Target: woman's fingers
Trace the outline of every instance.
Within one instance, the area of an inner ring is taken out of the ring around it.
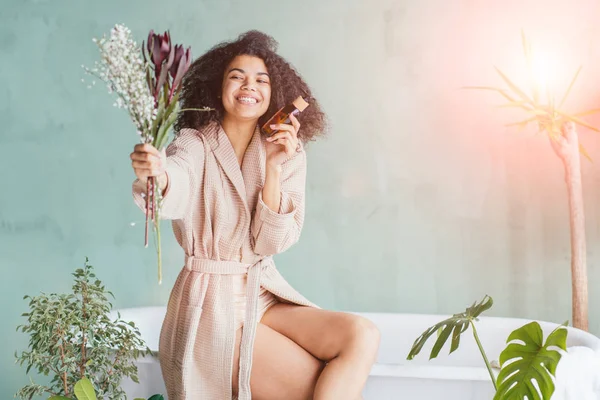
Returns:
[[[293,138],[293,136],[291,132],[287,131],[281,131],[267,138],[267,141],[273,142],[280,139],[285,139],[292,140]]]
[[[165,172],[166,160],[166,154],[165,149],[159,151],[150,144],[137,144],[134,148],[134,152],[130,154],[130,157],[135,174],[140,180],[145,180],[149,177],[154,176],[158,176]]]
[[[291,114],[290,114],[289,118],[294,128],[294,133],[293,131],[294,137],[298,138],[297,137],[297,135],[299,130],[301,126],[300,122],[298,120],[295,115]]]
[[[281,138],[271,143],[273,143],[284,146],[285,149],[285,153],[289,156],[291,156],[295,151],[297,144],[297,140],[295,145],[294,141],[287,138]]]
[[[286,152],[289,155],[297,148],[298,144],[298,139],[294,137],[288,132],[280,132],[267,139],[269,141],[276,144],[285,145],[286,147]]]
[[[298,140],[296,130],[298,129],[294,126],[286,124],[281,124],[277,125],[272,125],[281,129],[278,132],[271,136],[267,138],[269,142],[285,146],[285,151],[288,156],[290,156],[295,152],[298,147]],[[299,127],[299,122],[295,118],[291,121]]]
[[[294,136],[295,136],[295,128],[293,125],[289,124],[274,124],[269,126],[274,130],[279,131],[278,133],[283,131],[288,132]]]
[[[160,158],[153,155],[149,153],[142,153],[136,152],[130,154],[130,157],[132,161],[136,161],[155,162],[160,162],[161,160]]]
[[[158,157],[160,156],[160,152],[153,146],[150,144],[145,143],[141,143],[134,146],[134,152],[150,153]]]

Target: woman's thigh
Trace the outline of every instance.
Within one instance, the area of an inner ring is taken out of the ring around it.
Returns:
[[[280,303],[270,308],[262,318],[261,323],[290,339],[318,359],[327,362],[339,356],[341,352],[350,348],[363,354],[374,361],[379,345],[379,331],[372,322],[362,317],[353,314],[331,311],[308,307]]]
[[[260,400],[278,400],[283,399],[296,400],[312,400],[314,389],[320,374],[324,366],[323,363],[290,339],[259,322],[257,328],[253,356],[253,360],[250,385],[253,399]],[[239,349],[242,329],[236,333],[236,343],[234,356],[233,375],[232,387],[237,394],[239,365]]]

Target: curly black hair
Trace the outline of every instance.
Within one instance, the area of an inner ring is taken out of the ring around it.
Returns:
[[[262,32],[253,30],[240,35],[235,41],[219,43],[193,62],[183,79],[182,92],[180,98],[182,109],[209,107],[216,111],[206,112],[186,111],[180,112],[174,125],[175,133],[184,128],[191,128],[198,129],[212,122],[222,122],[225,111],[221,99],[222,84],[224,73],[226,68],[236,56],[243,55],[255,56],[263,60],[267,68],[271,82],[271,96],[269,109],[259,120],[260,127],[276,112],[281,108],[290,103],[299,96],[303,96],[311,105],[297,117],[302,126],[298,134],[299,139],[305,143],[325,134],[326,126],[326,117],[318,102],[313,96],[310,88],[290,63],[276,53],[278,43],[270,36]]]

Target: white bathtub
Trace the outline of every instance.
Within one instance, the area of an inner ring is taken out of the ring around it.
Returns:
[[[357,313],[373,321],[381,330],[381,343],[377,361],[372,370],[363,394],[366,400],[426,399],[471,400],[492,399],[494,391],[489,376],[470,330],[464,333],[459,349],[449,356],[447,345],[436,359],[427,361],[434,339],[430,340],[419,355],[412,361],[405,360],[414,341],[425,329],[448,317],[440,315]],[[488,317],[482,317],[476,325],[481,342],[490,360],[497,360],[500,353],[505,347],[505,341],[511,331],[530,322],[530,320]],[[146,398],[155,393],[166,394],[158,361],[154,355],[138,360],[140,385],[129,380],[123,381],[123,387],[129,398],[141,397]],[[166,307],[145,307],[118,310],[125,321],[134,321],[150,349],[157,352],[160,329],[166,311]],[[600,339],[588,333],[569,327],[567,346],[584,346],[600,352]],[[545,337],[558,325],[540,322]]]

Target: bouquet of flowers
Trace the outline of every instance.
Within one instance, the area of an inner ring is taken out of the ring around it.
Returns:
[[[100,51],[101,61],[96,63],[93,69],[82,66],[87,74],[95,76],[106,84],[109,92],[118,95],[114,107],[126,108],[142,142],[151,144],[160,151],[167,144],[168,134],[180,111],[209,111],[209,108],[180,109],[179,100],[182,87],[182,80],[189,68],[192,60],[190,47],[184,50],[183,45],[172,45],[170,33],[156,34],[150,30],[146,45],[137,46],[128,27],[118,24],[111,30],[109,38],[93,39]],[[162,199],[160,190],[156,190],[155,178],[151,177],[147,181],[146,202],[145,246],[148,247],[148,225],[151,218],[156,235],[156,243],[158,259],[158,279],[160,284],[162,280],[161,247],[160,240],[160,210]]]

